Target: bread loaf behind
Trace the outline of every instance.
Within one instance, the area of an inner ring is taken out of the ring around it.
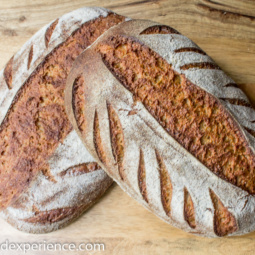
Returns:
[[[68,134],[72,131],[72,127],[67,118],[64,108],[63,101],[65,82],[71,67],[76,57],[98,37],[109,28],[126,19],[103,8],[82,8],[64,15],[39,31],[12,57],[0,74],[0,162],[1,168],[0,179],[0,209],[4,209],[15,201],[23,192],[27,190],[30,184],[41,170],[47,175],[51,174],[47,160],[53,155],[59,144],[64,142]],[[65,164],[62,169],[66,169]]]
[[[82,8],[66,14],[47,25],[35,34],[10,60],[0,74],[0,163],[1,167],[0,196],[0,209],[5,209],[1,214],[7,221],[20,230],[33,233],[43,233],[55,230],[66,225],[80,215],[101,197],[111,184],[113,180],[105,174],[83,146],[68,120],[64,109],[63,100],[65,83],[72,64],[77,56],[107,29],[124,20],[124,17],[102,8]]]

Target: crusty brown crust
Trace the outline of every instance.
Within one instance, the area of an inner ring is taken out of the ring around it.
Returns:
[[[63,170],[60,174],[59,172],[59,176],[63,177],[64,176],[76,176],[83,175],[81,174],[92,172],[101,169],[99,165],[95,162],[89,162],[87,163],[83,163],[78,165],[74,167],[70,167],[64,171]]]
[[[125,148],[124,142],[123,131],[118,116],[115,111],[112,107],[110,103],[107,103],[108,115],[109,116],[110,132],[111,141],[112,149],[113,154],[118,166],[118,170],[121,177],[123,180],[125,177],[125,175],[123,171],[124,151],[124,146]]]
[[[103,148],[102,147],[102,142],[100,134],[99,126],[99,122],[97,113],[95,110],[94,119],[94,133],[93,135],[95,147],[99,160],[103,163],[107,162],[106,161],[105,153]]]
[[[194,229],[196,226],[195,214],[195,210],[193,202],[191,197],[186,187],[184,189],[184,217],[187,222],[188,223],[190,227]]]
[[[1,172],[0,197],[0,209],[5,208],[18,198],[21,193],[28,188],[31,182],[40,170],[45,167],[45,160],[49,158],[57,147],[65,138],[69,134],[72,129],[71,125],[68,120],[64,108],[63,95],[66,79],[73,62],[77,56],[101,34],[110,27],[122,21],[124,17],[111,13],[106,17],[102,16],[94,20],[89,21],[82,25],[69,37],[52,51],[46,57],[34,71],[24,84],[17,94],[0,128],[0,163],[4,169]],[[13,58],[8,63],[5,69],[4,76],[10,89],[12,86],[12,66]],[[46,30],[45,41],[47,47],[53,31],[57,24],[57,20]],[[29,68],[33,52],[31,49],[28,58]]]
[[[251,194],[255,194],[255,157],[240,129],[236,122],[227,112],[219,101],[211,95],[190,82],[185,76],[178,73],[161,57],[140,42],[131,38],[117,36],[109,38],[107,41],[99,43],[98,50],[102,57],[103,61],[117,79],[131,92],[136,100],[141,101],[154,118],[159,122],[170,135],[212,171],[220,177],[245,190]],[[206,68],[209,69],[217,65],[207,63]],[[198,67],[202,68],[202,64],[198,63]],[[145,64],[150,62],[150,66]]]
[[[74,105],[73,104],[73,109],[75,116],[76,119],[79,120],[79,126],[81,130],[85,129],[84,126],[85,123],[83,115],[84,109],[83,110],[84,104],[84,100],[83,96],[85,92],[82,85],[84,82],[84,77],[80,76],[81,77],[77,77],[74,83],[73,90],[73,95],[75,95],[75,96],[72,101],[73,101]]]
[[[217,235],[221,237],[224,236],[225,236],[234,232],[238,229],[238,225],[235,218],[222,203],[217,196],[212,190],[210,190],[210,194],[214,207],[215,211],[214,216],[214,230]]]
[[[12,87],[12,70],[13,60],[13,56],[8,62],[5,67],[4,70],[4,78],[9,89],[13,88]]]
[[[179,34],[179,32],[173,28],[165,25],[156,25],[154,26],[148,27],[148,28],[144,30],[140,33],[141,35],[146,34]]]
[[[144,161],[143,152],[144,151],[140,150],[139,162],[138,171],[138,182],[140,191],[144,200],[148,203],[148,198],[146,186],[146,172],[145,165]]]
[[[63,220],[64,218],[72,216],[75,213],[81,210],[84,206],[85,205],[80,205],[82,206],[78,206],[63,208],[59,208],[47,211],[35,211],[35,216],[27,218],[23,221],[30,223],[37,224],[37,223],[42,224],[50,224]]]
[[[166,215],[171,216],[171,209],[172,191],[172,183],[168,172],[164,162],[162,158],[156,150],[155,152],[157,160],[160,177],[161,199],[163,207],[165,211]]]
[[[50,39],[54,30],[55,29],[57,24],[58,24],[59,20],[60,19],[56,19],[55,21],[50,24],[50,25],[47,29],[45,35],[45,44],[47,48],[48,46],[48,45],[50,41]]]

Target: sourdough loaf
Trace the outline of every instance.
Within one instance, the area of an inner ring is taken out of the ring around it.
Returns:
[[[109,30],[77,58],[67,80],[66,95],[66,107],[70,120],[89,151],[102,167],[128,194],[165,221],[188,232],[209,237],[240,235],[254,230],[255,226],[254,216],[255,210],[255,159],[254,155],[255,113],[247,98],[234,82],[213,61],[208,55],[189,39],[170,27],[150,21],[134,20],[125,22]]]
[[[47,232],[59,228],[84,211],[107,190],[112,181],[99,167],[80,142],[67,117],[64,107],[64,89],[67,76],[74,61],[79,54],[109,28],[123,21],[124,17],[102,8],[82,8],[64,15],[38,31],[11,59],[0,73],[0,150],[0,209],[9,208],[2,213],[6,219],[21,230],[32,232]],[[62,176],[63,171],[67,171],[67,174]]]

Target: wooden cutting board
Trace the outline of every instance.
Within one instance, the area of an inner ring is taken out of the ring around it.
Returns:
[[[225,72],[229,74],[255,103],[255,1],[251,0],[168,0],[135,1],[123,0],[94,1],[84,0],[51,0],[0,0],[0,68],[3,68],[8,59],[40,28],[64,13],[85,6],[99,6],[108,8],[120,14],[135,18],[149,19],[172,26],[190,38],[209,54]],[[212,239],[197,237],[170,226],[159,219],[141,206],[127,195],[115,184],[103,198],[85,214],[75,222],[66,228],[49,234],[39,235],[26,234],[16,230],[1,219],[0,244],[7,239],[11,242],[41,242],[45,241],[52,242],[99,242],[105,244],[105,251],[89,253],[80,252],[63,252],[63,254],[146,254],[177,254],[255,254],[255,232],[241,237],[237,237],[217,239]],[[36,252],[36,254],[62,254],[58,252]],[[22,254],[22,252],[6,252],[5,254]],[[25,254],[35,254],[35,252],[28,252]]]

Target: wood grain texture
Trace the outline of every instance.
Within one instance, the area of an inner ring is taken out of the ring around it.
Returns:
[[[0,68],[4,67],[9,58],[41,27],[65,13],[84,6],[99,6],[108,8],[122,15],[126,15],[132,18],[150,19],[171,26],[190,38],[212,57],[216,62],[245,92],[252,100],[255,106],[255,74],[254,70],[255,56],[255,2],[251,0],[156,0],[146,1],[114,0],[106,1],[78,0],[74,1],[68,0],[47,0],[43,1],[37,0],[1,0],[0,19]],[[103,242],[106,247],[106,252],[96,252],[92,254],[149,254],[197,254],[254,254],[255,246],[255,233],[239,237],[219,239],[210,239],[193,236],[168,225],[157,218],[124,193],[115,185],[102,199],[81,218],[68,227],[53,233],[42,235],[33,235],[21,233],[13,228],[2,220],[0,220],[1,228],[0,243],[8,239],[13,242],[30,242],[35,241],[40,242],[44,240],[54,242],[83,242],[94,241]],[[3,254],[20,254],[17,252],[3,252]],[[83,254],[76,252],[65,252],[65,254]],[[32,251],[26,254],[34,254]],[[42,252],[36,254],[48,254]]]

